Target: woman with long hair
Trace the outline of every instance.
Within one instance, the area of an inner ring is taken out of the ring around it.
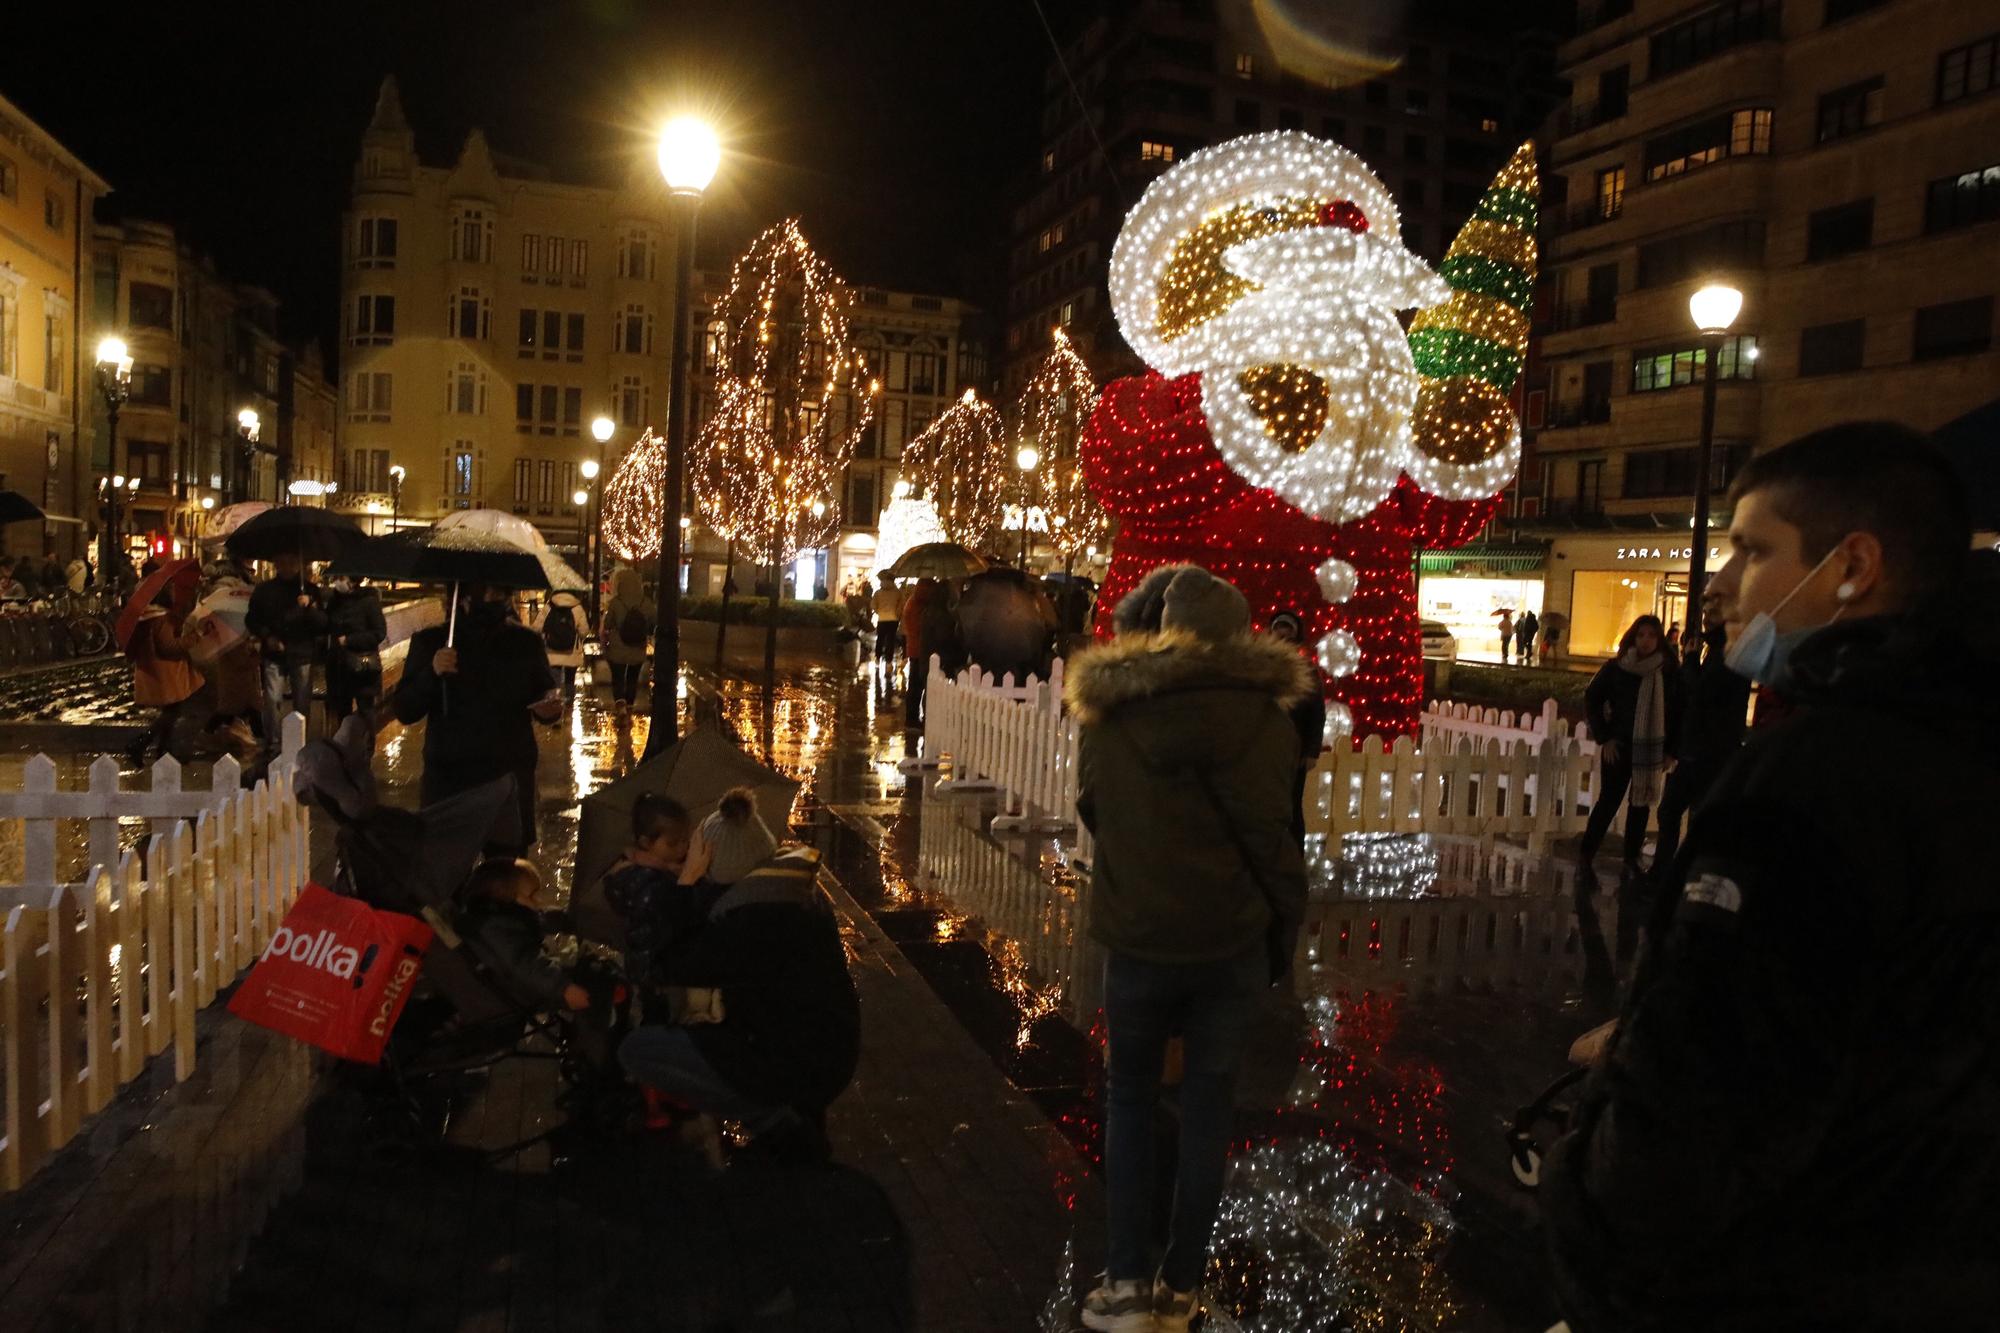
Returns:
[[[1677,665],[1665,642],[1665,628],[1658,616],[1640,615],[1622,637],[1617,655],[1597,672],[1586,692],[1587,726],[1600,748],[1600,786],[1578,853],[1580,864],[1588,868],[1600,848],[1621,800],[1627,801],[1623,857],[1625,875],[1636,875],[1650,812],[1660,800],[1670,759],[1670,741],[1677,736],[1681,702]]]

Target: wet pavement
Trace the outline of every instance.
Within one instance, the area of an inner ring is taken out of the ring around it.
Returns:
[[[802,782],[793,831],[822,848],[835,877],[869,1031],[862,1075],[832,1116],[838,1171],[808,1178],[754,1158],[720,1186],[657,1142],[626,1143],[609,1156],[539,1151],[493,1163],[480,1151],[557,1122],[552,1077],[508,1066],[453,1093],[446,1176],[410,1166],[370,1100],[343,1080],[325,1091],[307,1126],[306,1185],[252,1250],[235,1301],[210,1327],[247,1330],[281,1309],[294,1327],[1071,1328],[1071,1299],[1102,1263],[1101,1196],[1090,1176],[1101,1151],[1102,952],[1086,936],[1090,886],[1047,840],[990,837],[976,797],[943,797],[896,767],[913,743],[866,663],[788,667],[772,696],[751,679],[693,671],[682,687],[683,716],[712,704],[755,755]],[[1541,1330],[1554,1320],[1535,1237],[1533,1198],[1514,1183],[1502,1134],[1514,1111],[1560,1073],[1569,1041],[1612,1012],[1613,982],[1635,918],[1564,865],[1469,839],[1361,838],[1320,855],[1299,973],[1265,1005],[1246,1044],[1232,1173],[1209,1276],[1214,1327],[1268,1333],[1315,1329]],[[543,739],[536,860],[559,894],[567,892],[581,800],[631,769],[646,744],[645,706],[623,727],[600,697],[584,691]],[[328,1309],[280,1295],[313,1271],[356,1276],[389,1269],[401,1295],[386,1306],[359,1295]],[[415,805],[422,728],[389,728],[377,761],[386,800]],[[415,1258],[436,1251],[435,1274]]]

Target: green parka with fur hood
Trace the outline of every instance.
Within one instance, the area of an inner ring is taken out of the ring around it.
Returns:
[[[1306,882],[1302,852],[1290,826],[1299,740],[1286,711],[1315,687],[1310,668],[1294,648],[1278,640],[1244,634],[1216,642],[1170,632],[1126,635],[1078,656],[1067,679],[1067,700],[1081,724],[1079,815],[1096,838],[1090,923],[1091,934],[1112,950],[1157,962],[1197,962],[1231,958],[1276,938],[1285,958],[1305,908]]]

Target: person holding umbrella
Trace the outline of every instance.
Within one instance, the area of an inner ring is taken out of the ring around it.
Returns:
[[[141,584],[113,627],[115,639],[132,664],[135,702],[158,710],[153,725],[132,753],[142,762],[150,755],[167,753],[172,731],[188,701],[205,686],[205,678],[191,665],[182,630],[199,588],[199,566],[191,560],[177,560],[162,565]]]
[[[274,576],[255,587],[246,616],[246,627],[262,646],[266,746],[274,750],[279,743],[284,704],[289,690],[293,708],[306,718],[310,730],[314,670],[328,626],[319,587],[310,581],[303,560],[294,552],[274,557]]]
[[[488,851],[518,856],[535,842],[536,771],[539,749],[532,723],[554,724],[561,715],[561,696],[540,635],[510,619],[510,589],[474,582],[460,582],[447,592],[447,624],[422,629],[411,638],[404,672],[391,700],[396,719],[407,725],[426,720],[420,803],[426,806],[510,772],[516,779],[519,825],[516,837],[496,836]]]
[[[379,592],[350,576],[338,573],[330,578],[331,591],[327,601],[330,644],[327,665],[327,715],[329,731],[357,707],[364,713],[374,713],[382,688],[381,648],[388,635]]]

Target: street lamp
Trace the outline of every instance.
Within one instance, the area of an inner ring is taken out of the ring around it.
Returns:
[[[400,507],[400,494],[407,470],[401,465],[393,465],[388,469],[392,499],[392,512],[390,532],[397,531],[399,527]]]
[[[1016,464],[1021,474],[1021,529],[1022,533],[1020,567],[1023,573],[1027,572],[1029,537],[1029,481],[1040,461],[1039,451],[1033,444],[1023,444],[1016,454]]]
[[[238,432],[241,440],[239,464],[235,499],[240,502],[250,499],[249,478],[252,466],[255,446],[260,437],[260,416],[256,409],[246,406],[237,413]]]
[[[1692,294],[1689,301],[1690,316],[1704,344],[1704,382],[1688,592],[1687,625],[1682,639],[1684,658],[1692,662],[1699,654],[1703,625],[1702,595],[1706,579],[1710,506],[1710,491],[1719,361],[1723,344],[1743,305],[1743,292],[1726,284],[1711,281]]]
[[[653,710],[646,755],[657,754],[678,739],[679,588],[683,533],[682,508],[689,415],[687,402],[691,351],[690,311],[696,220],[703,194],[720,167],[721,149],[714,128],[695,116],[678,116],[663,126],[658,143],[658,163],[669,192],[669,210],[675,226],[676,249],[667,413],[668,463],[662,509]]]
[[[106,407],[108,430],[108,466],[117,469],[117,430],[120,410],[129,397],[133,361],[125,341],[113,335],[102,339],[97,347],[96,379]],[[113,555],[117,548],[117,487],[124,485],[121,477],[114,486],[106,524],[100,539],[100,567],[107,581],[114,578]]]

